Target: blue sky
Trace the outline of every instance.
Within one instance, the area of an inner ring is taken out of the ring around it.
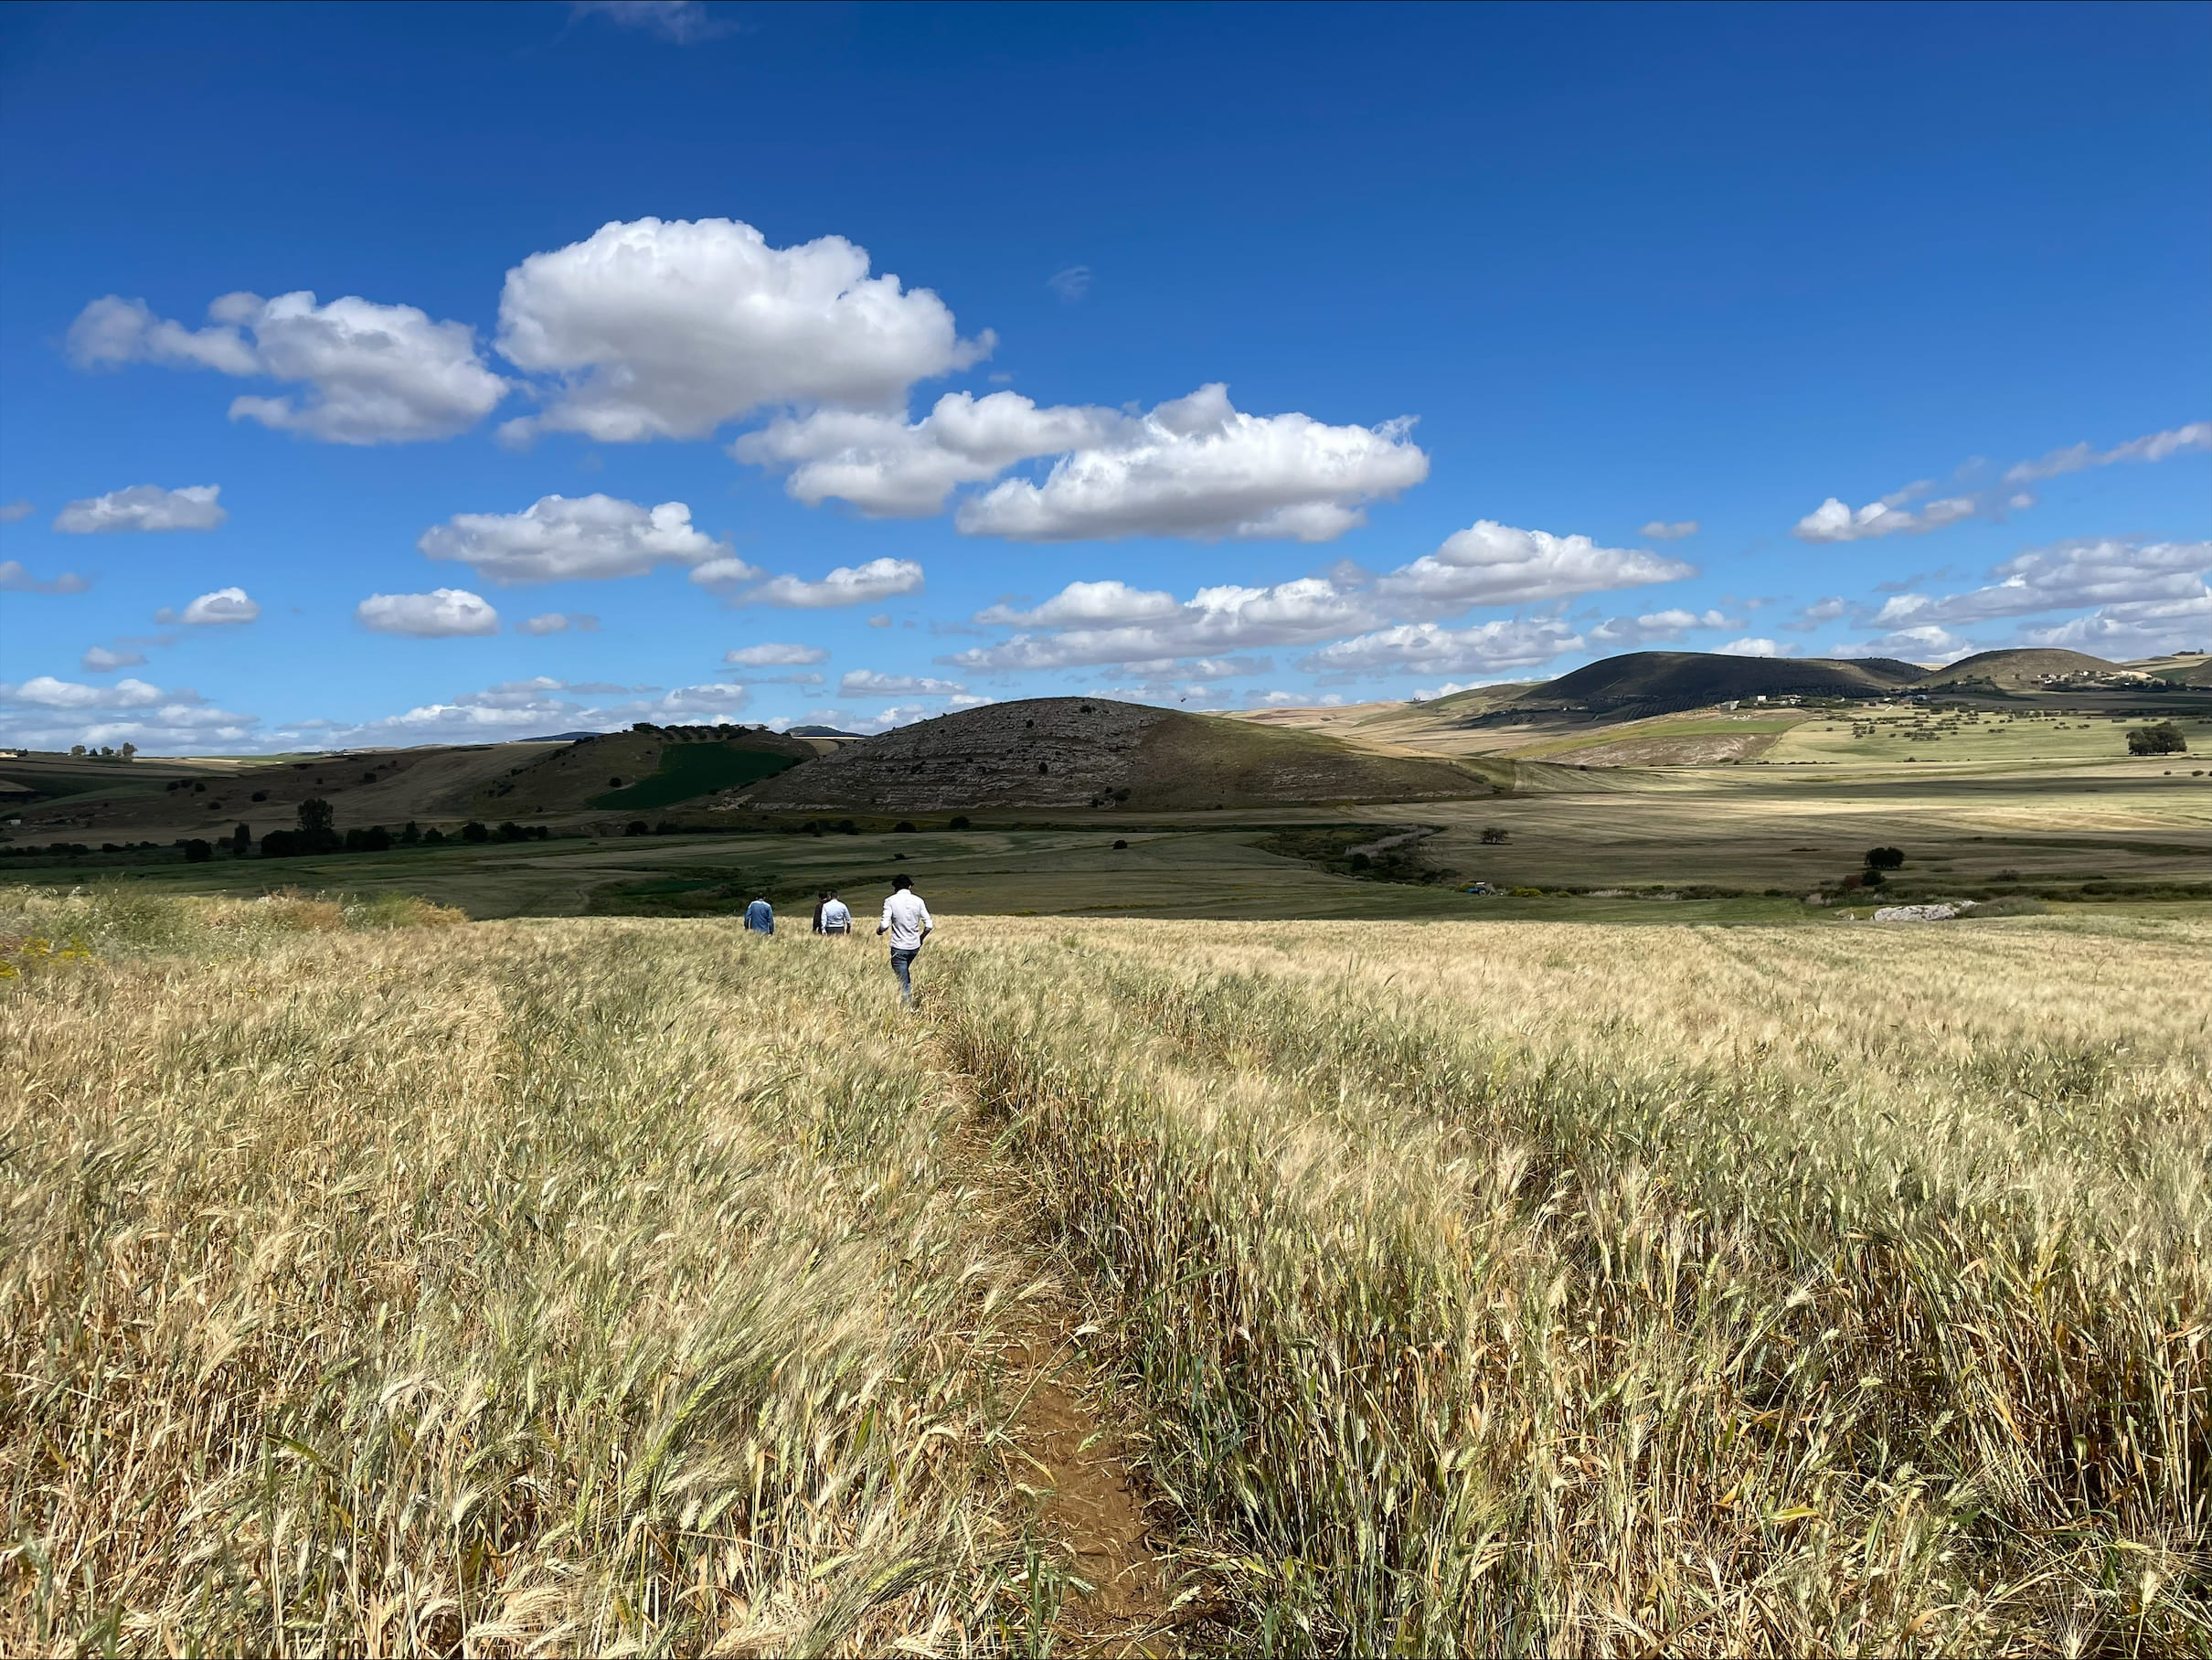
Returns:
[[[2212,8],[2201,6],[949,7],[497,5],[0,7],[0,740],[197,752],[482,739],[655,719],[820,720],[865,730],[987,698],[1097,692],[1204,708],[1391,697],[1549,673],[1637,646],[1944,660],[1983,646],[2056,643],[2120,658],[2212,643]]]

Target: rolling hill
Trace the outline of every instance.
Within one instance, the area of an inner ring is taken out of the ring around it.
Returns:
[[[2021,649],[1982,652],[1927,675],[1916,690],[1945,689],[2006,692],[2040,692],[2059,689],[2062,683],[2082,684],[2112,677],[2133,679],[2136,672],[2092,655],[2062,649]]]
[[[1472,724],[1513,726],[1538,718],[1618,721],[1762,697],[1796,696],[1866,697],[1915,686],[1927,672],[1921,666],[1889,658],[1813,659],[1757,658],[1682,652],[1638,652],[1604,659],[1534,686],[1468,717]]]
[[[899,728],[749,789],[730,803],[781,812],[940,813],[973,808],[1059,808],[1113,805],[1152,811],[1266,804],[1439,799],[1490,793],[1491,781],[1476,769],[1445,761],[1376,754],[1324,736],[1101,699],[1048,698],[992,705]]]

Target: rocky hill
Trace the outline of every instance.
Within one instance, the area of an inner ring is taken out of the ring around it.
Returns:
[[[790,812],[947,813],[968,809],[1120,807],[1154,811],[1256,805],[1436,799],[1490,793],[1491,781],[1478,769],[1449,761],[1388,756],[1358,750],[1332,738],[1102,699],[1047,698],[991,705],[899,728],[724,798],[761,809]]]

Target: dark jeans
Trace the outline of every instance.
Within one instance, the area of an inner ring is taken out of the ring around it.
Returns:
[[[910,1005],[912,998],[910,966],[919,953],[919,947],[910,949],[892,949],[890,952],[891,965],[899,984],[902,1005]]]

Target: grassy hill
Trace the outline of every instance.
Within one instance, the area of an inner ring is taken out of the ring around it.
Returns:
[[[2073,651],[2055,649],[1994,650],[1969,656],[1925,676],[1918,690],[1951,689],[2008,692],[2040,692],[2058,689],[2062,683],[2102,680],[2113,676],[2132,676],[2132,672],[2106,660]]]
[[[1484,724],[1508,724],[1539,716],[1625,719],[1762,697],[1800,696],[1866,697],[1915,686],[1927,672],[1920,666],[1893,659],[1796,660],[1676,652],[1640,652],[1604,659],[1529,689],[1470,718]]]
[[[757,728],[642,728],[585,739],[533,760],[529,764],[488,784],[474,803],[479,814],[517,818],[594,810],[618,811],[664,808],[767,777],[813,760],[818,750],[804,740]]]
[[[1490,777],[1461,763],[1377,754],[1324,736],[1102,699],[1052,698],[1018,701],[961,712],[885,733],[747,791],[747,805],[785,811],[935,813],[978,807],[1058,808],[1117,805],[1152,811],[1284,803],[1446,799],[1490,793]]]

